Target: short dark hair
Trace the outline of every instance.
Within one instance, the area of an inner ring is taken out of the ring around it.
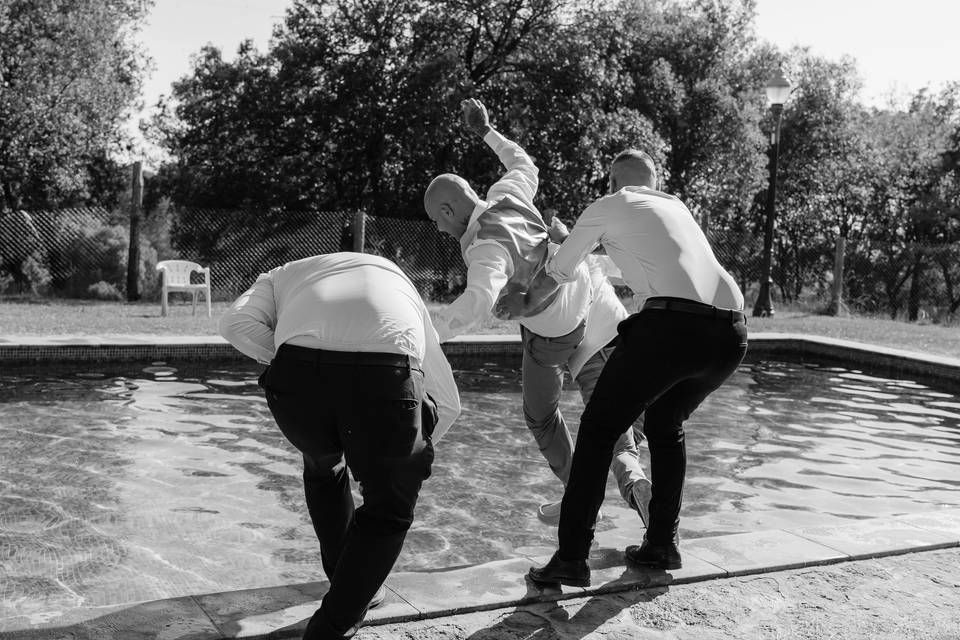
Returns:
[[[642,163],[647,165],[651,171],[655,172],[656,168],[655,163],[651,156],[645,152],[634,148],[627,148],[619,153],[614,159],[611,165],[612,166],[624,161],[631,160],[642,162]]]
[[[649,154],[634,148],[628,148],[618,154],[613,161],[610,168],[611,188],[615,183],[618,188],[625,186],[646,186],[650,188],[656,188],[658,181],[655,163]]]

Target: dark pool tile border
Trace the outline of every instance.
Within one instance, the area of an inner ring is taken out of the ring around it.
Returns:
[[[838,364],[849,368],[860,366],[868,369],[870,373],[895,378],[907,377],[921,382],[930,383],[955,391],[960,390],[960,359],[892,348],[827,337],[798,334],[759,333],[750,335],[750,346],[745,359],[746,363],[764,359],[781,359],[819,364]]]
[[[101,337],[79,336],[24,338],[13,336],[0,336],[0,363],[13,365],[22,364],[88,362],[163,361],[193,362],[235,360],[240,361],[248,359],[223,339],[215,336],[159,337],[149,336],[109,336]],[[474,336],[462,337],[444,344],[444,352],[451,357],[487,357],[520,355],[520,336],[507,335],[503,336]]]
[[[0,364],[23,364],[51,362],[118,361],[175,361],[242,360],[246,358],[219,336],[160,337],[144,335],[122,336],[63,336],[30,338],[0,335]],[[772,358],[781,358],[793,361],[842,364],[846,366],[863,366],[878,374],[894,377],[904,376],[960,387],[960,359],[944,357],[824,337],[796,334],[758,333],[751,335],[746,363]],[[520,338],[516,335],[460,336],[442,346],[448,356],[461,358],[507,356],[519,356],[521,352]]]

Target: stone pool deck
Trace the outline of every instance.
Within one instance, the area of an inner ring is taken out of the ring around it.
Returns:
[[[919,638],[941,640],[960,638],[960,508],[946,508],[930,512],[861,520],[844,526],[770,530],[683,541],[684,569],[667,572],[625,567],[622,548],[638,541],[643,529],[629,521],[599,535],[591,557],[593,587],[538,590],[524,578],[529,566],[547,561],[545,556],[525,556],[475,566],[392,574],[387,581],[388,599],[372,612],[357,638],[498,638]],[[298,637],[328,586],[324,581],[52,612],[41,620],[14,617],[0,620],[0,640],[163,638],[185,640]],[[155,336],[24,338],[0,336],[0,364],[111,360],[197,360],[236,356],[224,341],[210,337],[159,339]],[[960,361],[830,339],[778,334],[751,335],[752,359],[785,357],[860,365],[879,375],[904,376],[954,387],[960,378]],[[445,344],[451,356],[517,355],[520,344],[515,336],[484,336]]]
[[[625,567],[621,548],[637,539],[618,530],[600,537],[591,557],[593,587],[538,590],[524,577],[529,566],[545,562],[546,557],[524,557],[447,570],[391,574],[387,581],[388,595],[383,605],[371,611],[357,638],[620,638],[894,638],[955,639],[960,637],[960,509],[864,520],[847,526],[772,530],[691,540],[683,543],[684,568],[671,572]],[[189,640],[297,638],[328,587],[321,582],[195,595],[142,603],[83,608],[51,614],[41,625],[14,618],[0,621],[0,640],[119,640],[154,638]]]

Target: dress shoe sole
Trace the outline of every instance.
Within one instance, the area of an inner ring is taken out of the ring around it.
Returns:
[[[589,587],[591,583],[590,578],[559,577],[549,580],[536,579],[531,572],[529,576],[532,582],[539,586],[549,587],[550,586],[557,587],[561,585],[576,587]]]
[[[682,568],[682,561],[670,562],[661,562],[652,560],[644,561],[635,559],[628,555],[627,558],[633,565],[641,567],[665,570],[674,570]]]
[[[534,579],[533,582],[541,586],[559,586],[561,585],[575,587],[590,587],[591,583],[589,579],[561,578],[555,581],[547,582],[542,582]]]

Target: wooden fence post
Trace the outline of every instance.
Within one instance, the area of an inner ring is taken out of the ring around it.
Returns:
[[[142,164],[139,160],[132,164],[132,174],[129,245],[126,288],[128,301],[136,301],[140,299],[139,281],[140,261],[140,222],[142,206],[143,185]]]
[[[362,210],[355,212],[352,225],[353,247],[353,252],[364,253],[365,232],[365,212]]]

